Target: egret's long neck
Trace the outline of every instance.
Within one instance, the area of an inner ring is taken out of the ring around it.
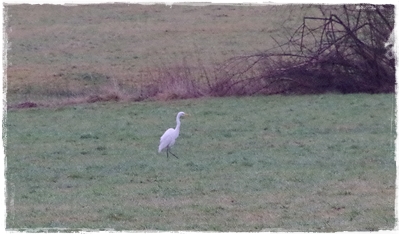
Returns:
[[[178,115],[176,118],[176,122],[177,124],[175,130],[178,130],[179,132],[180,126],[181,123],[180,122],[180,118]]]

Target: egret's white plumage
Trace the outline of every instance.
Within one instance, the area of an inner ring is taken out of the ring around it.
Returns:
[[[171,152],[170,151],[170,149],[174,144],[179,135],[180,129],[180,123],[181,125],[180,118],[181,116],[185,116],[186,114],[183,112],[179,112],[176,117],[176,122],[177,124],[175,128],[176,129],[170,128],[161,136],[160,140],[160,144],[158,150],[159,154],[162,150],[166,149],[167,155],[168,158],[168,153],[170,153],[175,156],[177,158],[178,158],[176,155]]]

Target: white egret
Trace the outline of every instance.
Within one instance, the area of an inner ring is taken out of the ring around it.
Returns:
[[[168,153],[170,153],[177,158],[179,158],[177,156],[170,151],[170,149],[174,144],[176,140],[179,135],[180,129],[180,117],[183,116],[188,115],[183,112],[179,112],[176,117],[176,122],[177,124],[174,130],[172,127],[165,131],[165,133],[161,136],[160,140],[160,144],[158,150],[159,154],[162,150],[166,149],[167,155],[167,159],[168,157]]]

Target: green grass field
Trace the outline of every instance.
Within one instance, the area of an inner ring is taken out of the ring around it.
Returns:
[[[47,108],[22,109],[10,108],[5,117],[7,208],[6,228],[10,230],[41,229],[55,231],[74,231],[84,229],[226,231],[302,231],[307,232],[357,231],[394,229],[395,223],[395,178],[394,141],[395,137],[394,94],[370,95],[335,95],[205,98],[163,102],[160,97],[151,102],[115,102],[87,104],[85,97],[103,92],[135,93],[149,83],[146,74],[156,71],[161,66],[179,66],[212,68],[234,56],[254,54],[277,45],[272,36],[282,44],[290,33],[301,24],[303,15],[314,16],[320,14],[316,6],[250,6],[238,5],[180,6],[120,4],[89,5],[83,6],[27,5],[5,5],[5,31],[7,35],[7,105],[29,102],[43,102]],[[181,134],[172,151],[180,157],[167,159],[165,153],[157,154],[159,139],[166,129],[175,126],[175,116],[179,110],[192,115],[182,121]]]
[[[374,95],[340,95],[328,94],[309,96],[278,96],[184,100],[171,102],[109,103],[86,104],[48,109],[9,110],[6,118],[7,208],[6,227],[11,230],[44,228],[78,230],[83,229],[229,231],[356,231],[393,229],[395,225],[395,179],[394,140],[394,94]],[[173,150],[180,158],[166,158],[165,153],[157,154],[159,138],[166,129],[175,126],[175,116],[178,111],[190,112],[191,116],[182,120],[181,134]]]

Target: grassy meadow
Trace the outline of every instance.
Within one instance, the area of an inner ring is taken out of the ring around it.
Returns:
[[[8,229],[35,229],[40,228],[78,230],[83,229],[227,231],[371,231],[393,229],[395,224],[395,181],[396,173],[394,155],[394,95],[340,95],[329,94],[309,96],[282,96],[227,98],[207,98],[166,102],[106,103],[85,104],[55,108],[41,108],[9,110],[6,118],[7,194],[7,214],[6,225]],[[175,116],[178,111],[184,111],[192,115],[182,120],[181,134],[172,150],[179,158],[167,158],[165,153],[157,154],[159,138],[166,129],[175,126]]]
[[[115,102],[89,102],[92,95],[117,92],[120,97],[134,97],[149,84],[149,76],[159,69],[180,66],[211,69],[233,56],[251,54],[268,49],[287,39],[288,30],[298,28],[304,15],[312,16],[318,13],[313,6],[177,5],[171,6],[159,5],[112,4],[75,6],[47,5],[5,5],[7,44],[6,84],[8,109],[4,118],[6,161],[7,211],[6,228],[10,230],[28,230],[33,229],[73,231],[84,229],[195,231],[294,231],[315,232],[391,230],[395,225],[395,182],[396,172],[394,154],[395,123],[394,118],[395,94],[376,94],[287,96],[203,98],[168,101],[159,96],[139,103],[125,98]],[[192,115],[183,119],[180,136],[172,150],[179,158],[167,158],[165,153],[157,154],[159,139],[166,129],[175,126],[175,116],[179,110]],[[30,109],[20,109],[16,104],[24,104],[31,107],[42,104]]]

